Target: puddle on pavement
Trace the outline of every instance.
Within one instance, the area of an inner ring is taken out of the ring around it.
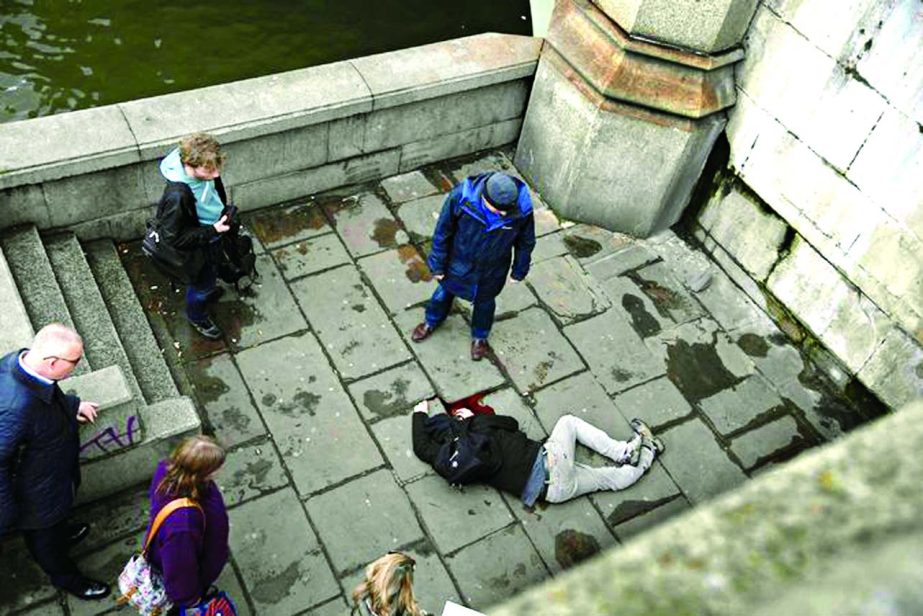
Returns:
[[[371,235],[371,237],[377,244],[381,248],[393,248],[396,244],[396,235],[400,228],[398,224],[395,220],[387,218],[380,218],[375,221]]]
[[[690,343],[684,340],[679,340],[667,346],[667,376],[688,400],[695,402],[711,396],[721,391],[732,387],[742,380],[727,369],[720,357],[714,344]]]
[[[201,404],[205,405],[209,403],[217,401],[223,394],[227,393],[231,390],[226,383],[221,379],[208,374],[208,370],[212,363],[212,359],[206,359],[193,364],[190,370],[188,371],[190,379],[197,393],[197,397]]]
[[[410,245],[403,245],[398,248],[398,257],[405,266],[405,275],[412,283],[429,282],[432,280],[432,275],[428,267],[419,254],[414,246]]]
[[[769,345],[766,339],[756,334],[750,333],[746,333],[739,337],[736,343],[748,356],[752,357],[763,358],[767,357],[769,349]]]
[[[678,311],[686,309],[689,307],[687,299],[685,297],[673,290],[663,286],[656,281],[643,278],[638,272],[632,272],[629,276],[648,297],[650,298],[658,312],[664,318],[671,318],[671,311]]]
[[[389,391],[371,390],[364,392],[363,397],[363,403],[371,412],[380,417],[385,418],[404,415],[409,405],[406,395],[411,382],[405,379],[398,378],[391,384]]]
[[[562,568],[566,569],[597,554],[600,550],[600,545],[597,539],[591,535],[574,530],[568,529],[558,533],[555,537],[555,559]]]
[[[257,572],[258,583],[252,585],[251,596],[258,604],[273,605],[290,594],[292,588],[302,577],[299,566],[299,562],[293,562],[282,571],[278,573],[266,572],[262,574]]]
[[[625,294],[622,298],[622,306],[628,314],[630,318],[632,327],[641,338],[646,338],[660,333],[661,329],[659,321],[652,315],[648,312],[642,299],[632,294]]]
[[[594,240],[576,235],[564,235],[563,241],[570,254],[579,259],[587,258],[596,254],[602,250],[602,245],[598,242]]]
[[[260,211],[248,217],[246,223],[253,231],[264,245],[274,244],[296,236],[308,230],[319,230],[329,225],[320,206],[312,202],[308,204],[284,209],[270,208]]]
[[[264,394],[261,401],[264,406],[289,417],[296,417],[306,414],[310,416],[315,416],[317,407],[322,398],[311,392],[299,390],[294,395],[291,402],[279,402],[278,397],[271,393]]]

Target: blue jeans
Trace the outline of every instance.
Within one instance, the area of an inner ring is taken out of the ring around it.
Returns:
[[[496,306],[495,297],[487,300],[476,300],[473,303],[471,326],[472,339],[487,339],[489,335],[494,319]],[[455,296],[451,293],[446,291],[442,285],[438,284],[425,310],[425,320],[430,327],[435,328],[447,318]]]
[[[218,245],[217,244],[206,246],[204,264],[198,276],[186,289],[186,315],[189,320],[197,322],[205,321],[208,317],[206,308],[208,295],[215,290],[217,282],[217,273],[213,251]]]

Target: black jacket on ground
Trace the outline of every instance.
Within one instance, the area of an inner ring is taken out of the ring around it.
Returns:
[[[515,418],[508,416],[479,414],[472,418],[472,430],[489,435],[491,443],[491,452],[500,458],[501,462],[499,469],[489,478],[485,480],[487,484],[520,497],[532,472],[536,457],[539,453],[542,443],[528,438],[520,429]],[[427,415],[421,412],[414,412],[412,419],[412,437],[414,453],[422,461],[432,464],[440,447],[451,435],[449,431],[435,432],[426,429]]]
[[[14,529],[37,529],[50,527],[63,520],[71,509],[76,489],[80,482],[79,445],[77,414],[80,402],[78,397],[64,394],[57,384],[49,385],[37,381],[19,366],[18,358],[24,349],[9,354],[0,359],[0,535]]]

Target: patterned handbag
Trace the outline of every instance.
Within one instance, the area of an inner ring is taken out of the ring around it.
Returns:
[[[167,612],[172,606],[166,594],[161,575],[152,569],[147,559],[147,553],[153,539],[163,522],[176,510],[182,508],[196,508],[205,515],[200,506],[189,498],[179,498],[171,501],[164,506],[154,519],[146,538],[141,552],[132,556],[119,575],[118,584],[121,595],[116,602],[121,605],[129,604],[135,607],[142,616],[159,616]]]

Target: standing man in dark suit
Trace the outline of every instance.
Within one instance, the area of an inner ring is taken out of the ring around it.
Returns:
[[[22,530],[29,552],[51,579],[52,584],[82,599],[99,599],[109,595],[109,585],[83,576],[67,552],[88,534],[89,525],[71,524],[67,521],[80,480],[78,423],[96,421],[98,405],[63,393],[56,382],[69,377],[83,357],[83,341],[76,332],[60,324],[50,324],[39,331],[30,348],[9,353],[0,360],[0,536],[15,529]]]

